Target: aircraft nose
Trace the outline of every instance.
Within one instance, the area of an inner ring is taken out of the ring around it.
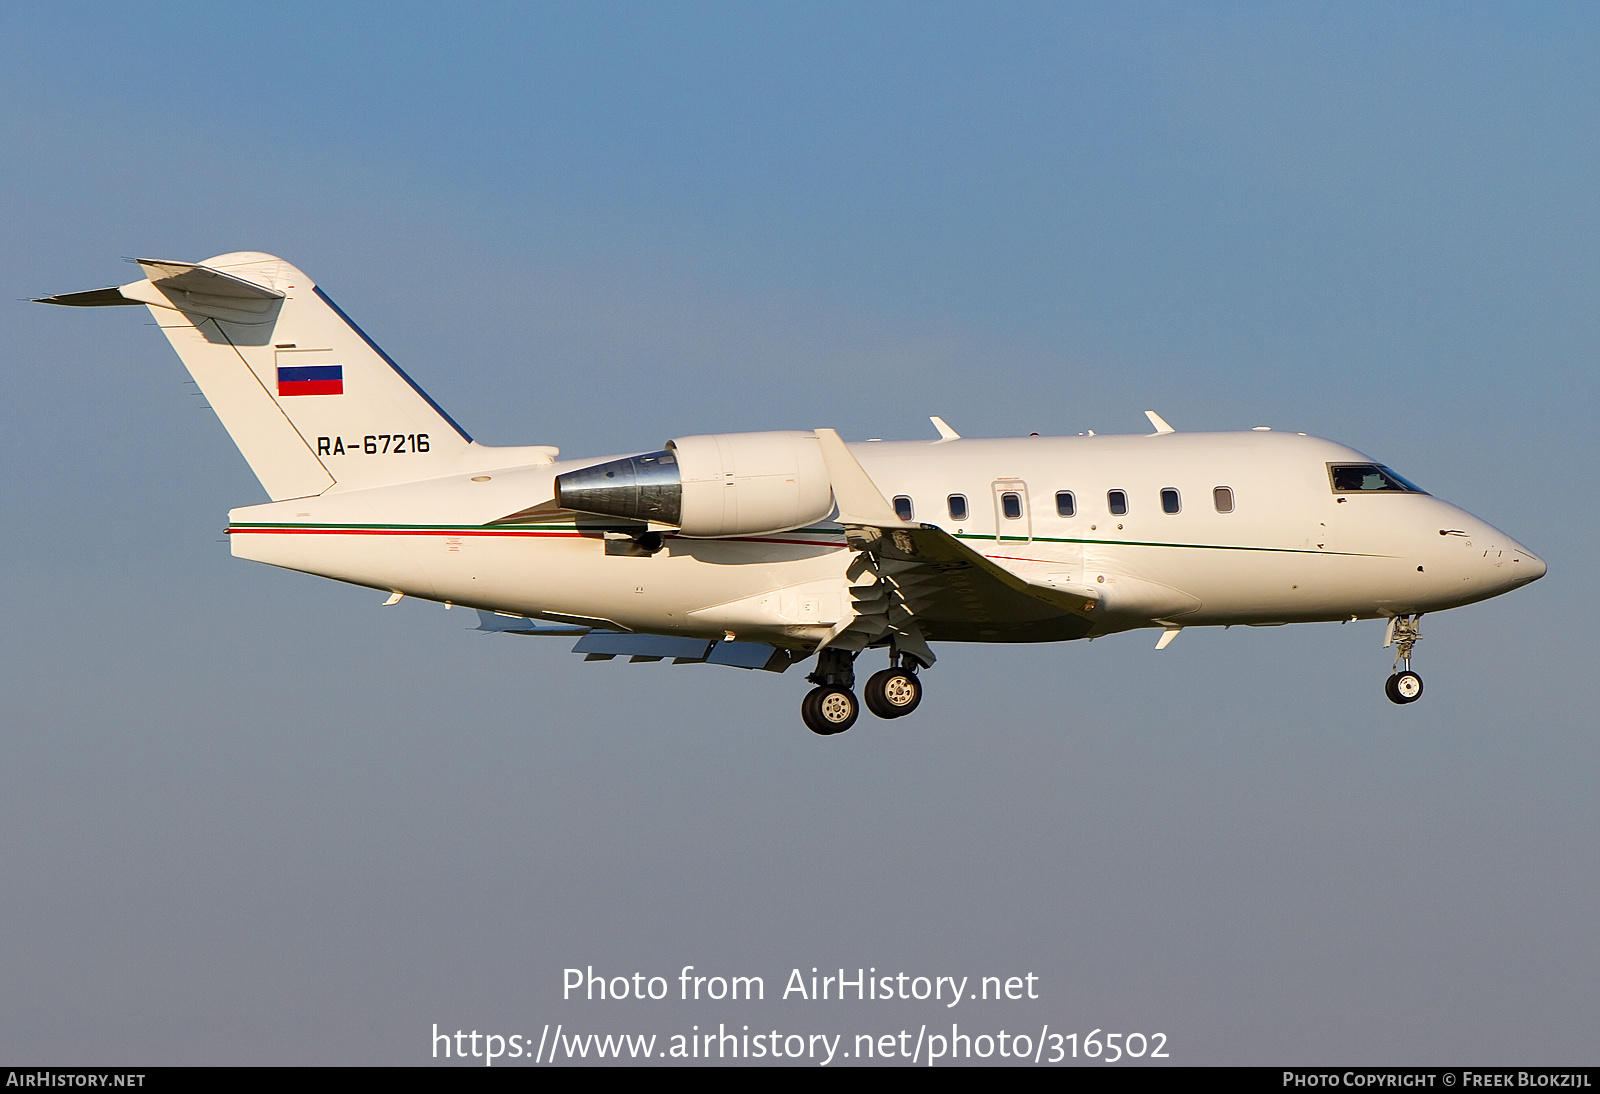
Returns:
[[[1454,527],[1438,529],[1441,543],[1457,543],[1468,549],[1467,570],[1461,574],[1466,582],[1484,589],[1492,595],[1498,595],[1528,584],[1544,576],[1548,568],[1544,560],[1510,536],[1466,512],[1457,512]]]
[[[1543,577],[1547,571],[1547,564],[1539,557],[1519,545],[1515,545],[1515,564],[1520,577],[1519,584],[1526,584]]]
[[[1500,540],[1505,546],[1492,548],[1486,555],[1497,560],[1499,578],[1507,590],[1517,588],[1537,580],[1546,574],[1548,567],[1544,560],[1514,540],[1506,536]]]

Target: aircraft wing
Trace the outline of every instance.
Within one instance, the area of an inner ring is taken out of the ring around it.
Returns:
[[[1061,589],[1028,583],[938,527],[901,520],[835,431],[817,428],[816,433],[833,485],[838,514],[849,544],[859,555],[848,570],[854,613],[839,622],[823,645],[855,650],[887,640],[927,665],[934,663],[928,640],[1043,641],[1084,636],[1100,600],[1092,589]]]
[[[826,645],[860,649],[890,638],[898,648],[931,665],[933,656],[925,642],[941,640],[1043,641],[1082,637],[1091,629],[1090,618],[1100,604],[1093,592],[1053,588],[1029,583],[936,526],[918,525],[887,529],[850,522],[845,524],[847,539],[859,554],[848,571],[854,614],[839,623]]]
[[[936,610],[953,600],[1000,619],[1040,614],[1054,615],[1064,612],[1080,616],[1092,615],[1100,600],[1092,589],[1072,590],[1034,584],[1023,579],[936,526],[922,525],[915,528],[883,531],[876,545],[868,548],[880,561],[896,570],[903,582],[915,579],[919,589],[913,596],[926,610],[942,616],[950,613]],[[869,534],[875,529],[861,528],[860,532]]]

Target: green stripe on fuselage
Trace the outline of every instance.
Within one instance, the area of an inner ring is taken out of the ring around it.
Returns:
[[[594,524],[577,525],[572,523],[489,525],[429,524],[336,524],[270,522],[229,524],[230,529],[301,529],[311,531],[369,531],[466,532],[500,531],[633,531],[637,525],[610,526]],[[996,537],[972,533],[951,533],[956,539],[978,543],[996,543],[1003,546],[1039,543],[1278,553],[1298,553],[1325,556],[1368,557],[1393,557],[1362,552],[1345,552],[1306,548],[1284,548],[1241,545],[1208,544],[1059,537]],[[780,534],[792,535],[805,534],[835,537],[842,536],[844,530],[810,527]]]

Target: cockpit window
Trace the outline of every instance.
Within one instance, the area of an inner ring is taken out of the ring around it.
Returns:
[[[1328,464],[1333,493],[1392,492],[1427,494],[1427,492],[1386,467],[1373,464]]]

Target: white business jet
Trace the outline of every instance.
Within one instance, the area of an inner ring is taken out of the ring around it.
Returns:
[[[801,716],[817,734],[842,733],[858,718],[854,662],[865,649],[885,650],[888,664],[862,687],[867,708],[887,719],[916,709],[935,642],[1042,642],[1091,638],[1138,628],[1160,629],[1159,650],[1187,627],[1383,619],[1397,658],[1385,692],[1395,704],[1416,701],[1424,686],[1410,664],[1421,615],[1493,597],[1542,577],[1547,565],[1515,540],[1352,448],[1296,433],[1178,433],[1151,411],[1151,435],[965,440],[938,417],[936,441],[846,444],[833,429],[685,436],[644,454],[560,461],[555,447],[486,447],[475,442],[303,273],[275,256],[241,251],[197,263],[139,260],[146,277],[123,286],[43,298],[42,302],[76,306],[147,305],[272,500],[229,512],[234,555],[384,591],[479,609],[482,630],[578,637],[574,650],[593,659],[719,664],[777,671],[816,656]]]

